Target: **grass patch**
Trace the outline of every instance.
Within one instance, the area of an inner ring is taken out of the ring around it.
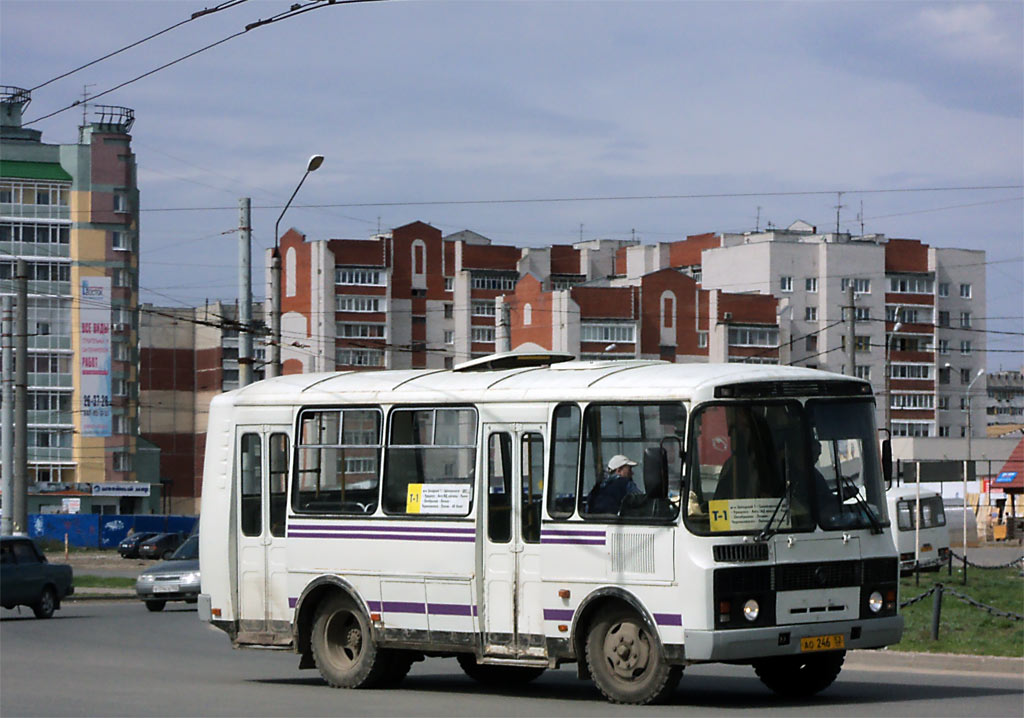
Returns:
[[[136,579],[128,577],[108,577],[92,575],[76,575],[74,578],[74,585],[76,590],[83,588],[134,588]]]
[[[905,621],[905,629],[902,641],[892,648],[903,651],[1020,657],[1024,654],[1024,621],[995,616],[945,592],[942,599],[938,641],[931,640],[931,629],[935,594],[901,611]],[[1003,611],[1024,615],[1024,582],[1020,568],[982,569],[968,567],[967,584],[963,584],[962,568],[955,568],[951,577],[945,569],[935,573],[921,573],[919,585],[912,576],[901,579],[901,601],[909,600],[942,583],[944,587],[970,597],[976,601]]]

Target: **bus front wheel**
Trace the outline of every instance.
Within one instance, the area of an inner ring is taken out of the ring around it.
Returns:
[[[378,686],[387,676],[391,663],[388,656],[376,646],[367,619],[351,599],[336,594],[324,600],[318,607],[311,634],[311,648],[316,665],[321,675],[328,684],[337,688],[368,688]]]
[[[587,636],[586,657],[591,674],[599,690],[610,702],[641,705],[663,701],[674,691],[682,675],[682,667],[669,665],[661,654],[656,640],[636,613],[626,608],[617,608],[603,614],[592,625]]]
[[[790,698],[803,698],[813,696],[830,686],[838,676],[845,659],[845,650],[825,653],[769,658],[754,662],[753,667],[761,682],[778,695]]]

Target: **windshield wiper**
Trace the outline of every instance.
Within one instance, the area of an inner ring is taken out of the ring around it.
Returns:
[[[755,541],[762,542],[779,532],[771,528],[780,508],[786,500],[786,495],[784,494],[779,500],[765,526],[755,537]]]
[[[840,501],[843,501],[844,487],[853,490],[852,498],[856,501],[857,505],[868,518],[872,526],[871,531],[874,534],[880,534],[884,532],[880,522],[875,516],[871,506],[860,494],[859,488],[852,480],[841,472],[837,472],[840,479],[839,492]]]

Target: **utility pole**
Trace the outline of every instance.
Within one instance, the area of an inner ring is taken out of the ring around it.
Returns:
[[[14,464],[11,500],[12,508],[12,534],[17,535],[27,535],[27,366],[28,325],[27,276],[27,263],[23,258],[16,261],[16,292],[17,302],[15,320],[15,386],[14,409]]]
[[[840,232],[840,210],[844,207],[841,203],[842,192],[837,192],[836,218],[836,228],[835,232],[837,236]]]
[[[238,311],[239,335],[238,361],[239,365],[239,388],[246,386],[253,381],[252,303],[251,258],[251,198],[245,197],[239,199],[239,307]]]
[[[856,339],[856,317],[854,301],[855,292],[854,281],[852,277],[847,280],[847,307],[848,314],[847,337],[847,347],[849,375],[856,376],[856,349],[855,345]]]
[[[6,295],[2,297],[2,417],[0,421],[2,432],[0,439],[2,475],[2,518],[0,518],[0,535],[12,535],[13,481],[14,402],[13,329],[13,297]]]

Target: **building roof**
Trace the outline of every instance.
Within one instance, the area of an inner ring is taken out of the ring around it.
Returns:
[[[7,178],[30,179],[72,182],[72,176],[64,170],[59,163],[21,161],[11,160],[0,160],[0,177]]]
[[[1024,438],[1022,438],[1013,450],[994,481],[993,488],[1000,488],[1009,493],[1024,493]]]

